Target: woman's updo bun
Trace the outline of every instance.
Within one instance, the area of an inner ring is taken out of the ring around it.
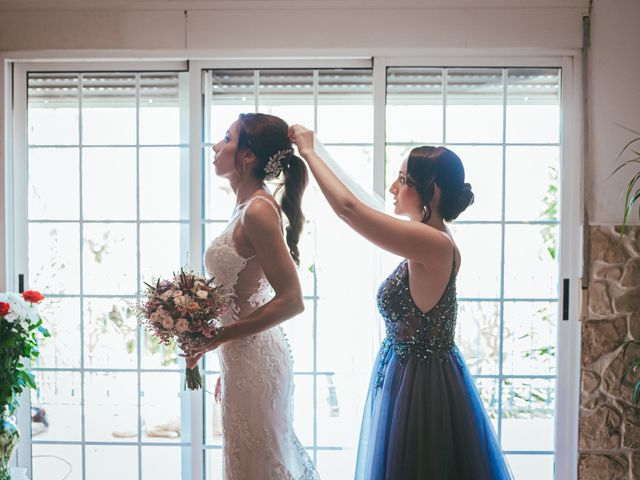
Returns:
[[[423,146],[414,148],[410,153],[407,163],[407,181],[420,195],[425,213],[423,221],[428,221],[432,214],[430,204],[435,192],[434,185],[438,186],[441,193],[438,212],[444,221],[451,221],[457,218],[474,200],[474,195],[470,184],[465,182],[465,171],[461,160],[454,152],[444,147]]]

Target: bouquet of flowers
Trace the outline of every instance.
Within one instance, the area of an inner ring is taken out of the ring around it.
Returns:
[[[146,284],[138,310],[140,321],[150,333],[166,345],[175,342],[184,351],[188,351],[208,340],[215,338],[222,328],[217,321],[228,309],[228,300],[219,288],[213,285],[214,281],[182,269],[170,280],[159,279],[153,284]],[[197,365],[194,369],[187,368],[185,384],[188,389],[193,390],[202,388],[203,382]]]
[[[23,391],[25,387],[36,388],[34,377],[22,362],[23,358],[34,360],[39,356],[37,333],[45,337],[49,336],[47,329],[43,327],[43,323],[38,311],[37,304],[45,298],[38,292],[29,290],[21,294],[13,293],[0,293],[0,415],[6,408],[11,416],[17,405],[17,396]]]

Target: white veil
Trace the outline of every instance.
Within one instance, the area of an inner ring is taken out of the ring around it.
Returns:
[[[310,183],[304,198],[303,208],[308,220],[305,234],[314,236],[312,240],[301,248],[302,261],[300,271],[304,270],[309,262],[313,265],[317,288],[317,322],[315,329],[318,353],[317,358],[317,371],[330,372],[325,375],[318,375],[318,429],[340,431],[346,457],[355,459],[360,422],[374,358],[378,350],[384,333],[376,305],[376,293],[383,276],[381,269],[381,250],[356,233],[336,216],[314,179],[310,177]],[[336,174],[345,185],[363,202],[376,210],[384,211],[384,200],[350,176],[330,154],[317,138],[314,146],[317,154]],[[339,158],[344,165],[350,158]],[[316,252],[309,252],[311,244]],[[320,438],[324,434],[319,430]]]
[[[333,159],[319,139],[314,135],[314,149],[316,153],[330,168],[351,191],[363,202],[372,208],[380,211],[384,211],[384,198],[377,193],[372,191],[368,193],[361,185],[345,172],[343,168]],[[315,188],[318,188],[316,183]]]

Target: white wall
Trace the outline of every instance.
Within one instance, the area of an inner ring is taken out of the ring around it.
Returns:
[[[337,49],[361,49],[368,52],[378,49],[440,47],[523,47],[574,48],[580,46],[580,18],[587,0],[420,0],[323,0],[278,1],[274,0],[201,1],[159,0],[104,1],[72,0],[52,2],[29,0],[0,0],[0,50],[79,49],[141,49],[208,50],[228,54],[277,50],[287,54],[298,51],[316,52]]]
[[[609,175],[618,164],[615,160],[621,149],[634,136],[614,124],[619,123],[640,132],[640,0],[595,0],[592,15],[592,40],[589,96],[590,100],[590,153],[591,187],[590,216],[592,224],[616,224],[621,222],[624,199],[621,195],[632,169],[608,179]],[[632,222],[638,224],[637,208]],[[640,171],[637,164],[634,171]]]

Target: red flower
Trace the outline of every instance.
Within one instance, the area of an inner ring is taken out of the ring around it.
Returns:
[[[2,317],[8,314],[10,310],[10,306],[9,303],[1,302],[0,303],[0,317]]]
[[[38,292],[36,291],[28,290],[24,292],[23,291],[22,295],[25,301],[32,303],[38,303],[44,299],[45,297]]]

